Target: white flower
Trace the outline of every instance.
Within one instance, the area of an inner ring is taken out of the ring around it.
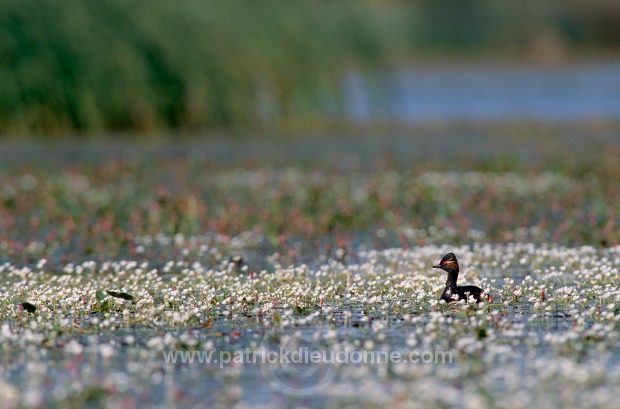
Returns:
[[[82,353],[84,348],[83,347],[79,342],[74,339],[70,340],[65,346],[64,350],[68,353],[74,355],[78,355]]]
[[[115,353],[114,347],[110,344],[107,343],[99,345],[98,350],[102,358],[108,358],[112,357]]]

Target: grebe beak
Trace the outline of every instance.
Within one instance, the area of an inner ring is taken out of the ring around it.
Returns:
[[[434,268],[438,268],[442,269],[443,267],[440,265],[435,265],[431,267]]]

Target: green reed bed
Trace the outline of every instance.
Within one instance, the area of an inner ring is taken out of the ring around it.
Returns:
[[[0,134],[58,136],[70,133],[91,134],[122,130],[145,131],[275,127],[294,130],[346,123],[343,84],[348,73],[371,73],[371,79],[436,56],[456,55],[545,59],[577,52],[595,53],[618,45],[616,25],[603,1],[580,5],[553,0],[541,8],[534,2],[497,2],[484,0],[463,3],[424,1],[358,2],[201,1],[186,0],[178,4],[163,0],[133,1],[112,0],[79,2],[64,0],[43,3],[35,0],[5,0],[0,5]]]

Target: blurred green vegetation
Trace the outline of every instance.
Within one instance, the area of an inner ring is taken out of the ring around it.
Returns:
[[[585,4],[575,1],[495,1],[491,0],[349,1],[238,1],[100,0],[72,1],[3,0],[0,5],[0,135],[31,134],[57,135],[66,133],[87,134],[117,131],[189,130],[240,127],[246,129],[328,122],[342,117],[341,81],[346,71],[373,71],[406,64],[409,59],[444,53],[493,54],[522,56],[556,50],[587,48],[614,48],[620,41],[620,8],[612,1],[599,0]]]

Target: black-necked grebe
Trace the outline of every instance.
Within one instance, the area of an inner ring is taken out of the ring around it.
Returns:
[[[448,277],[446,282],[446,286],[441,296],[441,299],[449,303],[450,302],[460,300],[467,300],[468,296],[472,296],[478,302],[480,302],[483,291],[482,289],[476,286],[469,285],[465,286],[457,286],[457,283],[459,271],[459,266],[456,257],[454,253],[447,253],[443,257],[438,265],[434,265],[433,268],[438,268],[442,269],[448,273]]]

